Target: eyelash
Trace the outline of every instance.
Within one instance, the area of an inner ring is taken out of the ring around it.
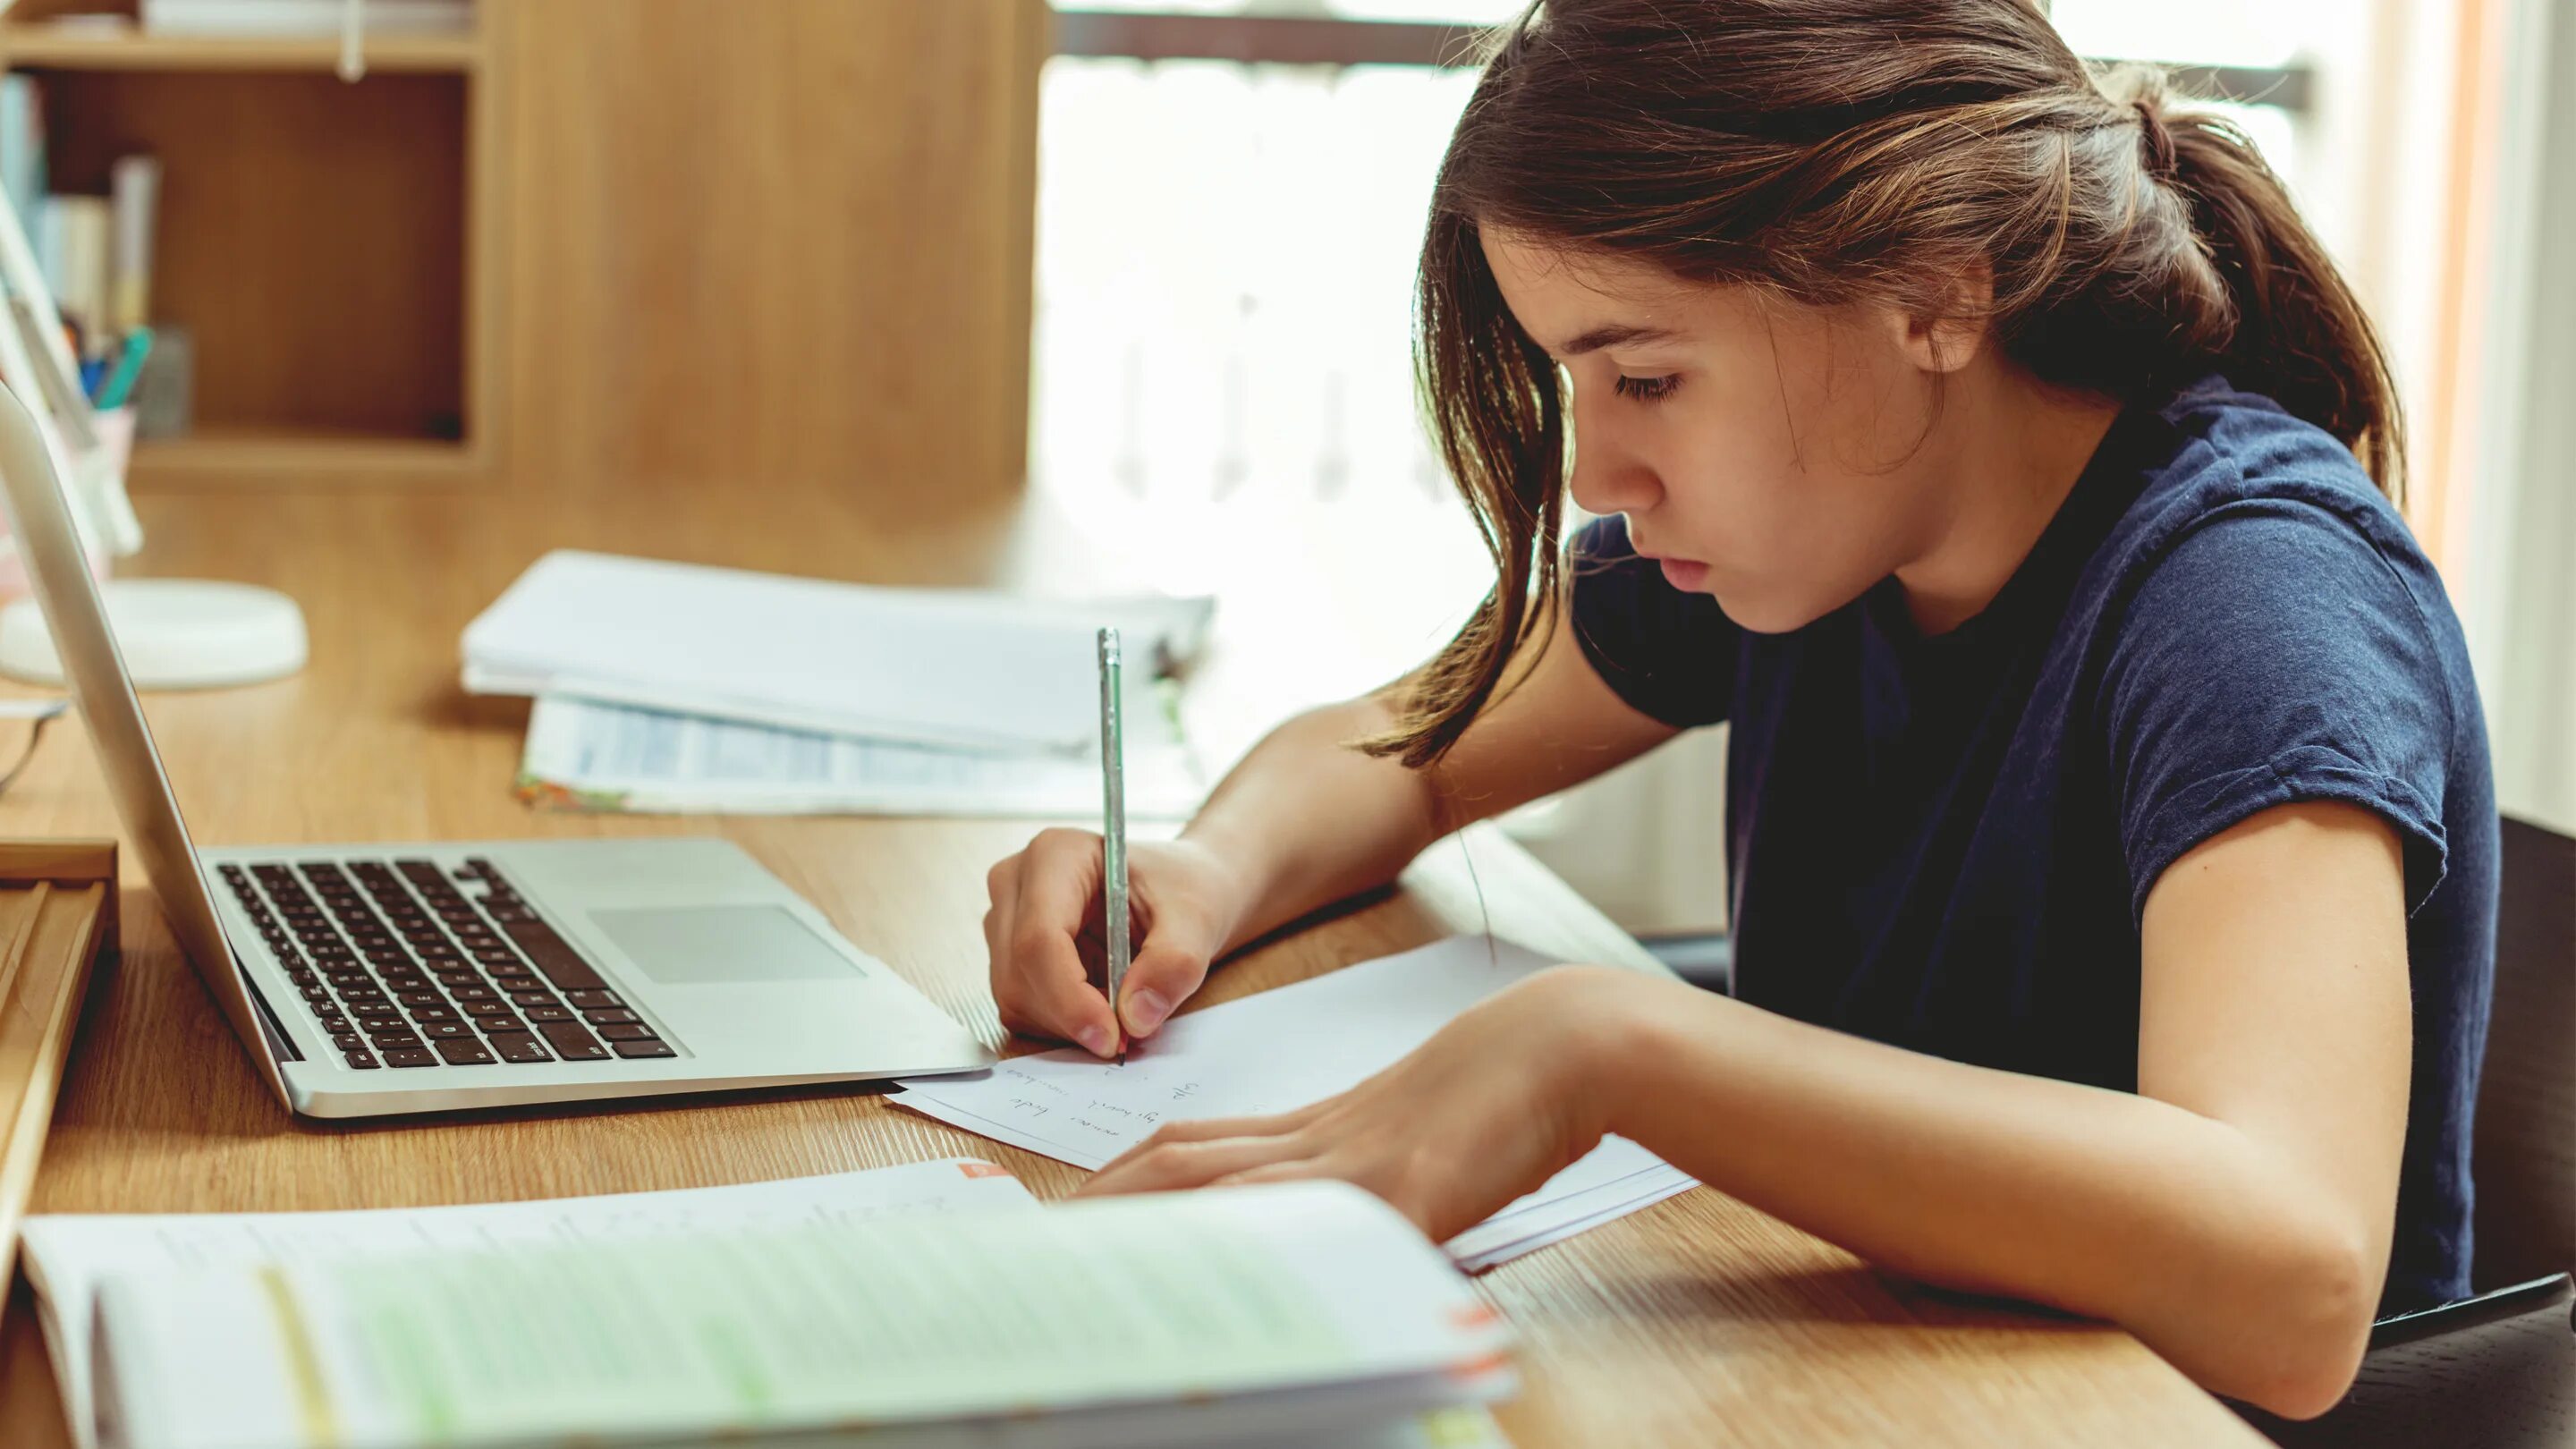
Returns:
[[[1614,379],[1614,392],[1619,396],[1633,398],[1647,403],[1659,402],[1670,396],[1679,386],[1678,374],[1647,378],[1635,377],[1622,374]]]

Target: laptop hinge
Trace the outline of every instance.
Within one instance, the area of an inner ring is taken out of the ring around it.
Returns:
[[[236,956],[237,974],[255,1010],[273,1059],[284,1061],[305,1061],[304,1057],[285,1030],[256,981]]]

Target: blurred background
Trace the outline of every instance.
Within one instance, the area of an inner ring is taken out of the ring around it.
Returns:
[[[1473,32],[1518,11],[1513,0],[927,0],[370,0],[363,42],[342,35],[343,0],[24,0],[0,5],[0,176],[102,379],[146,320],[160,341],[139,371],[133,488],[450,486],[595,495],[605,511],[636,477],[668,475],[738,492],[874,513],[1034,509],[1033,547],[1101,550],[1127,586],[1216,593],[1222,617],[1265,624],[1262,657],[1217,662],[1286,709],[1375,685],[1433,650],[1484,591],[1486,560],[1417,423],[1409,359],[1413,258],[1437,156],[1470,88]],[[2576,828],[2576,285],[2576,14],[2557,0],[2055,0],[2053,20],[2086,57],[2164,62],[2254,135],[2371,305],[2392,350],[2413,425],[2410,515],[2466,619],[2486,695],[2507,810]],[[1703,732],[1510,823],[1513,832],[1632,931],[1687,940],[1721,931],[1722,731]]]
[[[1064,15],[1042,82],[1033,473],[1094,512],[1124,511],[1184,552],[1216,511],[1262,513],[1276,497],[1339,510],[1354,547],[1310,549],[1285,562],[1277,587],[1362,595],[1384,624],[1383,670],[1430,650],[1480,593],[1487,567],[1412,410],[1407,302],[1426,195],[1474,73],[1421,62],[1464,58],[1459,29],[1516,15],[1515,0],[1206,0],[1191,6],[1118,0]],[[2576,811],[2576,599],[2557,583],[2576,556],[2571,457],[2557,412],[2576,400],[2567,345],[2528,325],[2549,284],[2529,259],[2541,213],[2551,209],[2561,248],[2576,189],[2576,117],[2563,82],[2548,115],[2539,63],[2550,5],[2509,0],[2054,0],[2052,19],[2081,55],[2168,63],[2252,134],[2359,287],[2391,349],[2415,430],[2410,515],[2468,618],[2504,755],[2509,803],[2566,822]],[[1516,835],[1633,931],[1688,934],[1719,927],[1723,731],[1706,731],[1511,822]],[[2560,10],[2560,76],[2576,51],[2576,14]],[[1417,51],[1390,64],[1402,33]]]

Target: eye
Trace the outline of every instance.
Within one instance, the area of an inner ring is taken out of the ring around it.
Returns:
[[[1679,374],[1656,377],[1635,377],[1622,374],[1614,379],[1614,391],[1617,395],[1651,403],[1660,401],[1668,397],[1679,387]]]

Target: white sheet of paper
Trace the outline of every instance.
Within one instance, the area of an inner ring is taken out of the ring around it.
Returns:
[[[303,1263],[412,1249],[482,1248],[500,1244],[593,1239],[621,1233],[660,1232],[721,1223],[746,1225],[860,1221],[910,1211],[1036,1208],[1036,1201],[1018,1179],[987,1163],[961,1158],[859,1172],[710,1188],[434,1208],[253,1214],[37,1215],[24,1223],[22,1242],[28,1274],[44,1305],[43,1323],[70,1425],[83,1449],[95,1443],[91,1381],[92,1317],[97,1284],[112,1274],[166,1272],[260,1262]]]
[[[521,768],[521,794],[575,808],[645,812],[810,813],[981,815],[1098,815],[1103,787],[1096,749],[1077,759],[1052,753],[965,751],[715,719],[547,694],[532,710]],[[1205,798],[1200,773],[1167,715],[1140,695],[1125,716],[1127,806],[1131,817],[1183,819]]]
[[[1287,1111],[1344,1090],[1398,1060],[1475,1002],[1551,964],[1547,958],[1511,942],[1461,936],[1178,1017],[1118,1065],[1071,1048],[1011,1059],[984,1073],[904,1080],[890,1100],[956,1126],[1082,1167],[1097,1169],[1168,1121],[1261,1115]],[[1599,1199],[1575,1199],[1641,1173],[1676,1171],[1633,1142],[1615,1137],[1448,1246],[1454,1256],[1486,1266],[1506,1259],[1514,1239],[1537,1243],[1571,1215],[1590,1218]]]
[[[1178,639],[1205,621],[1205,600],[1045,601],[964,590],[894,589],[558,549],[542,557],[467,627],[462,642],[465,687],[474,692],[548,692],[795,728],[836,731],[943,746],[1078,752],[1096,729],[1097,695],[1092,643],[1096,626],[1147,615],[1137,648]]]

